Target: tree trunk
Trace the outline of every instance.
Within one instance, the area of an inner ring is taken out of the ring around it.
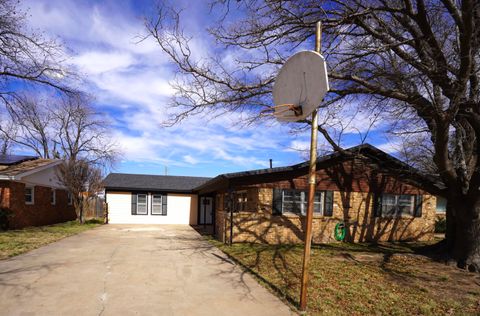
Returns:
[[[83,215],[84,206],[83,199],[81,199],[79,205],[80,203],[79,208],[80,208],[79,211],[79,220],[80,224],[83,224],[84,222],[84,213]]]
[[[455,237],[453,243],[454,247],[453,248],[452,254],[457,263],[459,268],[467,269],[472,272],[480,272],[480,199],[480,193],[478,195],[472,198],[466,198],[462,200],[456,201],[453,204],[455,216]]]
[[[456,224],[455,220],[454,207],[453,203],[450,203],[450,199],[448,202],[447,200],[446,217],[446,224],[445,241],[446,241],[445,245],[446,249],[448,252],[452,252],[455,246],[455,236]]]

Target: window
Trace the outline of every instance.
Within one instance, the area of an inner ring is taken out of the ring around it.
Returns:
[[[439,196],[437,196],[436,211],[438,213],[446,213],[447,199]]]
[[[51,204],[54,205],[56,204],[56,191],[55,189],[51,189]]]
[[[247,209],[247,192],[245,191],[235,192],[235,210],[238,211],[246,211]]]
[[[69,192],[67,193],[68,205],[72,205],[73,203],[73,195]]]
[[[162,203],[163,200],[162,195],[158,194],[153,194],[152,197],[152,205],[151,214],[154,215],[167,215],[166,212],[166,208],[164,213]]]
[[[292,190],[283,190],[282,195],[282,213],[287,212],[305,215],[307,211],[308,205],[308,191]],[[324,204],[325,192],[316,192],[314,200],[314,212],[320,215],[324,215]]]
[[[34,204],[34,187],[25,187],[25,204]]]
[[[387,217],[392,217],[406,215],[415,215],[415,195],[405,195],[383,194],[381,197],[381,215]]]
[[[137,214],[142,215],[146,215],[148,214],[147,207],[147,195],[145,194],[137,194]]]

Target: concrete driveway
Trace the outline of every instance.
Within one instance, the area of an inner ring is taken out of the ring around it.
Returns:
[[[5,315],[206,315],[273,315],[277,316],[294,314],[288,307],[230,261],[224,254],[204,240],[195,230],[187,226],[105,225],[7,260],[0,261],[0,314]]]

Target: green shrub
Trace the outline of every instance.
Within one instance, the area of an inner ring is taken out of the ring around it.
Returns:
[[[94,219],[96,218],[93,219],[85,220],[85,224],[104,224],[104,220],[102,219]]]
[[[437,218],[436,222],[435,223],[435,232],[438,233],[446,233],[446,218]]]

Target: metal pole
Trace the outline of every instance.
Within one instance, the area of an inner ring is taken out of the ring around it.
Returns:
[[[314,203],[316,184],[316,172],[317,150],[318,120],[318,114],[316,109],[312,114],[311,123],[311,138],[310,153],[309,176],[308,209],[307,207],[305,230],[304,251],[302,271],[301,289],[300,298],[300,311],[306,311],[307,303],[307,295],[308,277],[310,257],[312,237],[312,226]],[[321,22],[317,22],[316,26],[315,47],[316,52],[320,53],[321,47]]]

